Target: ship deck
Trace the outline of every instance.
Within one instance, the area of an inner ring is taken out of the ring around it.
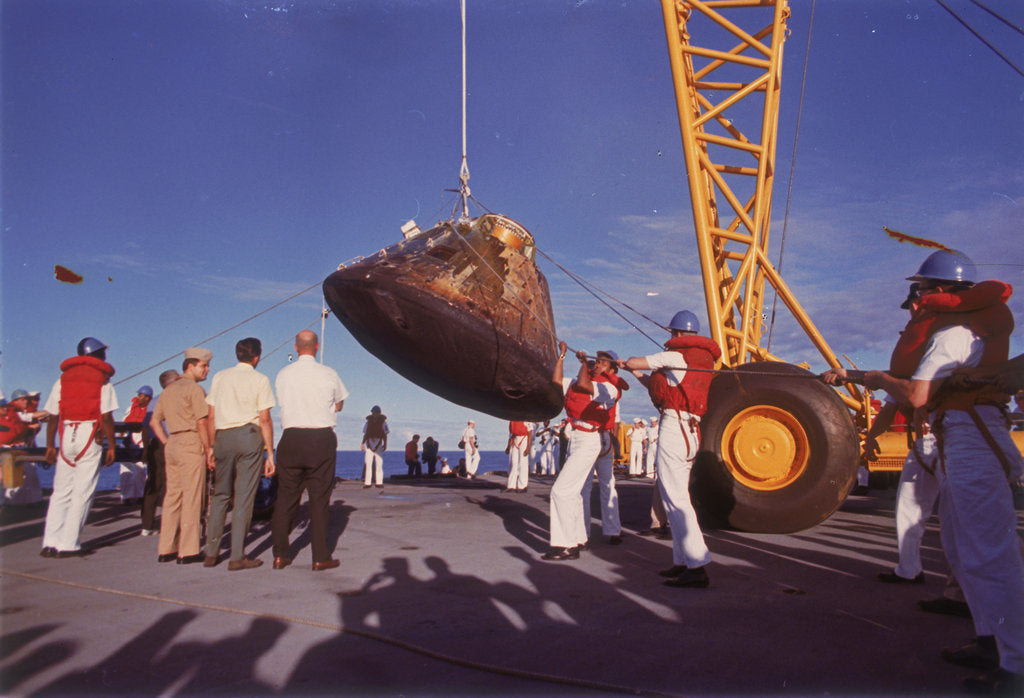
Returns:
[[[651,481],[619,481],[625,542],[611,547],[597,531],[592,548],[576,562],[543,562],[539,555],[547,549],[549,478],[533,478],[526,494],[503,494],[500,474],[489,474],[472,482],[452,479],[390,480],[382,490],[364,489],[359,481],[339,481],[331,504],[331,540],[340,568],[312,572],[304,505],[293,538],[296,562],[284,570],[273,570],[269,522],[255,521],[246,550],[266,563],[259,569],[229,572],[225,560],[217,566],[157,564],[157,537],[141,537],[138,508],[123,506],[113,492],[98,495],[81,540],[90,553],[79,558],[45,559],[38,556],[46,502],[2,511],[0,691],[5,695],[592,695],[606,693],[653,695],[956,694],[967,671],[941,661],[938,648],[962,644],[974,634],[970,620],[920,612],[916,600],[940,596],[946,573],[935,518],[930,521],[923,548],[927,585],[886,585],[874,577],[896,563],[892,490],[849,499],[837,513],[817,527],[792,535],[747,534],[724,530],[705,531],[712,554],[710,589],[666,588],[656,571],[672,564],[670,542],[634,535],[647,526]]]

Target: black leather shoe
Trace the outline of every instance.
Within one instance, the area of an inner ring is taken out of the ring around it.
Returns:
[[[622,542],[622,537],[619,535],[614,535],[609,537],[608,543],[611,545],[620,545]]]
[[[968,619],[972,617],[969,607],[965,602],[943,597],[932,599],[922,599],[917,602],[921,610],[932,613],[962,617]]]
[[[983,671],[994,671],[999,668],[999,653],[993,636],[980,636],[957,648],[943,648],[940,653],[942,659],[950,663]]]
[[[674,565],[671,567],[658,572],[659,575],[668,578],[674,578],[678,577],[687,571],[688,568],[684,565]]]
[[[703,566],[698,568],[689,569],[672,579],[668,579],[663,583],[667,586],[678,588],[707,588],[709,585],[709,578]]]
[[[923,571],[913,578],[906,578],[898,575],[894,572],[882,572],[877,575],[879,581],[896,584],[924,584],[925,580]]]
[[[41,557],[48,558],[53,558],[57,557],[57,552],[56,548],[52,547],[44,547],[39,553]]]
[[[555,561],[575,560],[579,558],[579,547],[574,547],[572,548],[554,548],[550,551],[542,556],[542,560]]]
[[[968,678],[963,681],[963,685],[966,691],[971,694],[1017,696],[1024,695],[1024,675],[1012,672],[1002,668],[977,676]]]
[[[180,557],[176,557],[176,563],[180,565],[185,564],[191,564],[203,562],[205,557],[203,553],[197,553],[197,554],[188,556]]]
[[[159,554],[157,559],[158,563],[165,563],[177,560],[178,556],[177,553],[169,553],[165,554]]]

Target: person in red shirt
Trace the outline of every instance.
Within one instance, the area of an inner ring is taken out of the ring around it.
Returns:
[[[408,467],[408,476],[419,476],[423,473],[419,456],[419,441],[420,435],[414,434],[411,440],[405,445],[405,461]]]

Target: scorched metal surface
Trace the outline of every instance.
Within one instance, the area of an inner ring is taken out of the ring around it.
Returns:
[[[503,419],[538,421],[555,417],[562,408],[562,390],[551,381],[557,346],[547,281],[534,262],[535,247],[532,235],[516,222],[502,215],[488,214],[476,218],[442,222],[427,231],[415,233],[372,256],[339,268],[323,282],[324,296],[331,309],[362,346],[404,377],[451,402]]]

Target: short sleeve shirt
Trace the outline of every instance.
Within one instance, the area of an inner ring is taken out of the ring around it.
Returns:
[[[198,421],[208,416],[209,409],[206,400],[206,392],[191,377],[186,375],[169,384],[160,395],[154,408],[152,419],[157,423],[164,421],[169,434],[196,431]]]
[[[349,394],[337,373],[329,367],[319,363],[312,355],[300,355],[297,360],[280,371],[275,380],[275,388],[280,406],[282,428],[334,428],[337,420],[336,404],[344,401]]]
[[[100,411],[102,415],[116,411],[119,407],[113,386],[108,382],[103,385],[101,391],[101,404]],[[58,415],[61,395],[61,382],[59,378],[54,384],[43,408],[49,415]]]
[[[949,376],[958,368],[978,366],[985,347],[984,340],[968,328],[963,326],[951,326],[936,332],[929,341],[925,354],[911,379],[928,381],[944,379]]]
[[[665,351],[646,356],[645,358],[651,370],[668,369],[665,372],[669,385],[673,386],[677,386],[681,384],[685,374],[685,369],[689,366],[681,353],[676,351]]]
[[[234,367],[218,372],[213,379],[210,392],[206,398],[207,404],[214,407],[215,430],[228,429],[252,424],[259,425],[259,412],[272,408],[275,403],[269,379],[257,371],[251,364],[240,362]]]

